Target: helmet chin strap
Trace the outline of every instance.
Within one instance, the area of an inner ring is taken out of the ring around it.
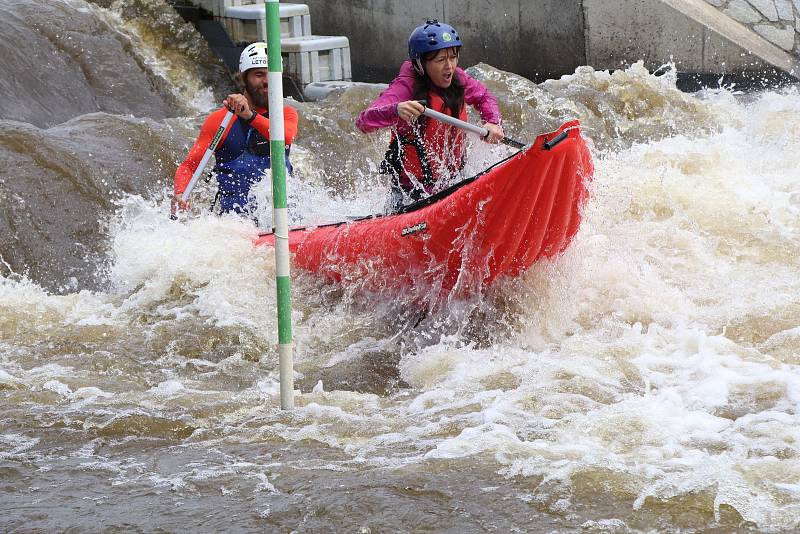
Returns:
[[[425,74],[424,69],[422,63],[420,59],[415,59],[411,61],[415,71],[421,76]]]

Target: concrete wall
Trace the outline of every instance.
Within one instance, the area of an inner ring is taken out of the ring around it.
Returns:
[[[312,33],[319,35],[344,35],[349,38],[353,81],[387,82],[395,75],[400,64],[407,56],[407,37],[413,29],[430,17],[449,22],[459,31],[463,42],[461,66],[484,62],[536,81],[571,73],[580,65],[590,65],[597,69],[618,69],[642,59],[651,71],[672,60],[682,73],[733,74],[748,71],[767,71],[772,64],[784,70],[800,69],[796,55],[787,52],[788,38],[775,30],[790,32],[788,16],[796,17],[800,28],[800,0],[404,0],[304,0],[310,9]],[[753,12],[750,27],[739,23],[745,5]],[[756,34],[758,30],[784,44],[783,50]],[[223,3],[230,0],[193,0],[197,2]]]
[[[532,79],[542,79],[570,72],[585,62],[583,11],[580,2],[559,0],[411,0],[401,2],[395,0],[305,0],[311,11],[312,30],[317,34],[346,35],[350,41],[353,79],[364,81],[388,81],[395,75],[400,64],[407,56],[407,38],[414,28],[430,17],[450,23],[458,30],[463,42],[461,65],[470,65],[483,61],[501,69],[512,71]]]
[[[589,65],[599,68],[615,68],[642,59],[651,70],[672,60],[680,72],[711,73],[736,72],[766,69],[767,65],[756,56],[710,30],[705,26],[683,15],[660,0],[583,0],[587,24],[586,29],[587,60]]]
[[[573,72],[578,66],[586,64],[585,53],[583,9],[578,1],[551,0],[498,0],[490,2],[483,0],[444,0],[444,19],[459,30],[465,43],[463,50],[465,66],[482,61],[501,69],[515,72],[531,79],[541,79],[550,78]],[[411,32],[409,28],[404,36]]]
[[[788,52],[800,53],[800,4],[800,0],[707,0],[705,1],[730,17],[748,27],[775,45]]]

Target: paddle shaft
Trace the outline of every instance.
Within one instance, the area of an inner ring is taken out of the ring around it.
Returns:
[[[426,106],[422,114],[445,123],[475,134],[483,138],[487,136],[489,132],[488,129],[480,127],[445,114],[431,109]],[[500,142],[514,148],[521,149],[526,146],[524,143],[505,137]],[[419,102],[424,105],[424,102]]]
[[[203,172],[221,139],[227,127],[230,123],[234,115],[230,110],[228,110],[211,143],[202,158],[190,181],[181,196],[181,201],[187,202],[192,191]]]

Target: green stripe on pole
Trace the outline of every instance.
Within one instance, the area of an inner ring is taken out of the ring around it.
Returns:
[[[285,307],[279,306],[278,313],[278,324],[279,322],[278,335],[280,344],[288,344],[292,342],[292,337],[291,306]],[[276,278],[277,294],[278,302],[285,301],[290,301],[291,293],[291,278],[287,276]]]
[[[289,411],[294,407],[293,390],[291,279],[289,275],[289,257],[286,177],[283,100],[280,15],[280,8],[278,0],[266,0],[265,7],[267,39],[270,122],[270,145],[275,244],[276,280],[280,374],[281,408]]]
[[[270,72],[281,72],[282,68],[280,50],[280,38],[281,34],[280,21],[280,9],[279,2],[272,0],[268,0],[265,4],[266,14],[266,25],[268,49],[268,68]],[[277,54],[270,53],[277,50]]]
[[[286,170],[286,166],[284,157],[272,156],[271,169],[273,180],[273,204],[274,208],[287,208],[287,193],[285,180]],[[271,154],[280,154],[285,153],[285,142],[282,140],[270,140],[270,148]],[[275,179],[279,176],[283,178],[280,181]]]

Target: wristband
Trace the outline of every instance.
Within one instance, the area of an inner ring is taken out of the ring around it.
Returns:
[[[257,116],[258,114],[254,111],[250,110],[252,114],[250,118],[245,120],[245,122],[247,125],[251,125],[251,124]]]

